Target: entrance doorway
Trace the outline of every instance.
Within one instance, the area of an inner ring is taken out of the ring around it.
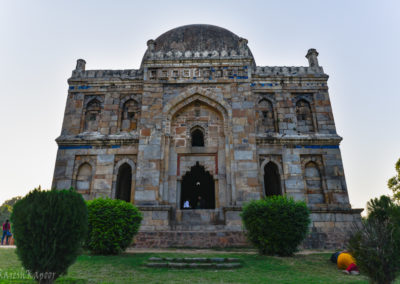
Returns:
[[[215,194],[214,181],[212,175],[202,166],[197,161],[195,166],[191,167],[191,171],[187,172],[183,177],[182,181],[181,200],[180,209],[215,209]]]
[[[268,162],[266,166],[265,164],[264,171],[264,188],[265,194],[266,196],[281,195],[282,193],[281,188],[281,184],[279,170],[276,164],[272,162]]]
[[[130,165],[126,163],[123,163],[119,168],[117,177],[116,198],[130,203],[131,197],[132,175],[132,169]]]

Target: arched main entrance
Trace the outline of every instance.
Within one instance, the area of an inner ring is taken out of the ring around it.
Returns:
[[[126,163],[123,163],[119,168],[117,178],[116,194],[116,198],[119,199],[129,202],[131,201],[131,197],[132,175],[132,169],[130,165]]]
[[[181,202],[180,207],[182,209],[188,209],[184,207],[184,203],[187,202],[189,203],[191,209],[215,209],[215,194],[214,181],[212,175],[202,166],[197,162],[195,166],[191,167],[191,171],[186,173],[183,177],[182,182]]]
[[[281,184],[279,170],[276,164],[272,162],[268,162],[265,166],[264,169],[264,186],[265,196],[281,195],[282,193],[281,188]]]

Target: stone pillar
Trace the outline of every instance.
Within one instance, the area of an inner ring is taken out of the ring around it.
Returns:
[[[309,49],[306,56],[304,56],[308,59],[309,63],[309,67],[319,67],[318,58],[317,58],[319,54],[316,50],[317,49],[310,48],[312,49]]]
[[[176,209],[178,209],[179,211],[181,204],[181,183],[182,181],[180,177],[177,180],[176,197]]]
[[[75,70],[76,71],[80,72],[85,71],[85,69],[86,61],[83,59],[78,59],[77,62]]]
[[[215,208],[218,209],[220,208],[219,191],[219,183],[217,178],[215,179],[214,180],[214,185],[215,193],[214,191],[215,197]]]
[[[164,202],[168,203],[169,201],[169,185],[168,181],[169,171],[169,164],[170,156],[169,158],[170,144],[171,139],[170,135],[165,135],[164,138],[164,145],[163,150],[164,148],[163,155],[164,162],[163,167],[163,173],[161,173],[163,177],[163,180],[161,185],[160,185],[162,188],[162,192],[161,201]]]

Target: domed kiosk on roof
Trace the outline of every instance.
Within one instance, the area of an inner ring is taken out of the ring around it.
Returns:
[[[225,29],[210,25],[188,25],[173,29],[147,42],[147,49],[140,68],[124,70],[86,70],[86,62],[80,58],[69,80],[68,97],[61,134],[57,139],[58,150],[52,187],[59,189],[73,187],[87,200],[102,196],[122,199],[137,205],[144,215],[139,235],[136,240],[136,247],[160,247],[177,246],[210,247],[247,245],[239,212],[245,202],[267,196],[284,194],[306,202],[311,212],[312,228],[303,247],[316,248],[341,247],[354,222],[360,222],[360,210],[350,206],[339,145],[342,138],[337,134],[329,97],[327,83],[328,77],[318,62],[318,52],[311,48],[306,55],[308,66],[257,66],[246,40]]]

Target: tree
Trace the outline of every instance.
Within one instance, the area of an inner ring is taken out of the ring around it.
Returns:
[[[396,175],[388,180],[388,186],[393,192],[393,198],[398,201],[400,201],[400,159],[396,162],[395,167],[395,169],[397,173]]]
[[[14,205],[11,221],[13,226],[14,237],[17,248],[16,252],[24,267],[30,272],[34,279],[40,283],[52,283],[61,275],[65,274],[69,266],[74,263],[79,253],[87,232],[87,208],[85,202],[80,194],[73,190],[57,190],[43,191],[39,188],[32,191]]]
[[[23,197],[17,196],[5,201],[0,207],[0,223],[5,222],[5,220],[10,219],[13,207],[16,202],[22,198]]]
[[[382,196],[379,198],[371,199],[367,204],[368,217],[364,219],[360,230],[350,239],[348,248],[355,258],[359,267],[370,279],[372,283],[385,284],[393,283],[400,271],[400,207],[396,204],[387,196]]]

